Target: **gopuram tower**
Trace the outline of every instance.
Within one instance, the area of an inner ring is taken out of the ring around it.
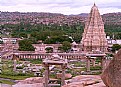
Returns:
[[[94,51],[98,51],[105,52],[107,51],[107,42],[106,35],[104,31],[104,24],[102,20],[102,18],[99,12],[98,8],[94,3],[94,5],[91,9],[91,11],[87,20],[85,26],[81,42],[82,47],[82,51],[90,52]]]

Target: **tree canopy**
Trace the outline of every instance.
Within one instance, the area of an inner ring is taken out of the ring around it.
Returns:
[[[113,44],[112,49],[113,52],[118,51],[121,47],[121,45],[117,44]]]
[[[35,51],[35,49],[32,45],[32,42],[30,40],[26,39],[22,40],[20,40],[19,43],[19,51]]]
[[[61,46],[57,49],[60,50],[64,52],[68,52],[71,48],[71,43],[67,41],[63,41],[65,42],[62,42],[62,46]]]

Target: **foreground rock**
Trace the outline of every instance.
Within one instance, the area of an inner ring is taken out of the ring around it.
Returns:
[[[85,86],[81,83],[77,82],[73,82],[73,83],[68,84],[62,87],[83,87]]]
[[[113,61],[112,59],[109,65],[105,70],[102,75],[103,76],[101,76],[104,83],[107,87],[121,87],[121,48],[116,55],[115,54]]]
[[[104,83],[103,82],[100,77],[101,76],[93,75],[79,75],[81,76],[77,76],[66,82],[68,83],[70,83],[62,87],[105,87]]]
[[[5,84],[1,84],[0,82],[0,87],[12,87],[12,85]]]
[[[24,80],[20,81],[16,84],[11,87],[45,87],[43,86],[44,80],[44,79],[40,77],[31,77],[33,78],[28,78]]]

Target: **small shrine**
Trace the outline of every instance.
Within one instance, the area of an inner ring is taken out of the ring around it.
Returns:
[[[65,85],[65,71],[67,64],[67,59],[65,59],[61,57],[57,54],[52,55],[50,58],[46,58],[43,62],[43,64],[45,68],[45,74],[44,72],[45,76],[45,87],[54,86],[59,85],[57,84],[49,84],[49,74],[50,70],[49,72],[49,66],[52,65],[60,65],[62,70],[61,84],[61,86]]]

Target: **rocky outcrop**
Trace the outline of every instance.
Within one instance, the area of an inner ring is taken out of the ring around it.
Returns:
[[[64,86],[62,87],[84,87],[84,85],[83,84],[78,82],[73,82],[75,83],[71,83]]]
[[[106,68],[104,72],[103,72],[101,77],[104,83],[107,87],[121,87],[121,48],[116,55],[115,53],[114,59],[112,60],[111,61],[107,68]]]
[[[16,84],[11,87],[44,87],[43,82],[44,84],[44,79],[41,77],[31,77],[33,78],[28,78],[24,80],[20,81]]]
[[[100,77],[101,76],[93,75],[81,75],[79,76],[73,77],[73,78],[65,82],[69,83],[68,84],[64,86],[61,87],[105,87],[104,83],[103,82]]]

